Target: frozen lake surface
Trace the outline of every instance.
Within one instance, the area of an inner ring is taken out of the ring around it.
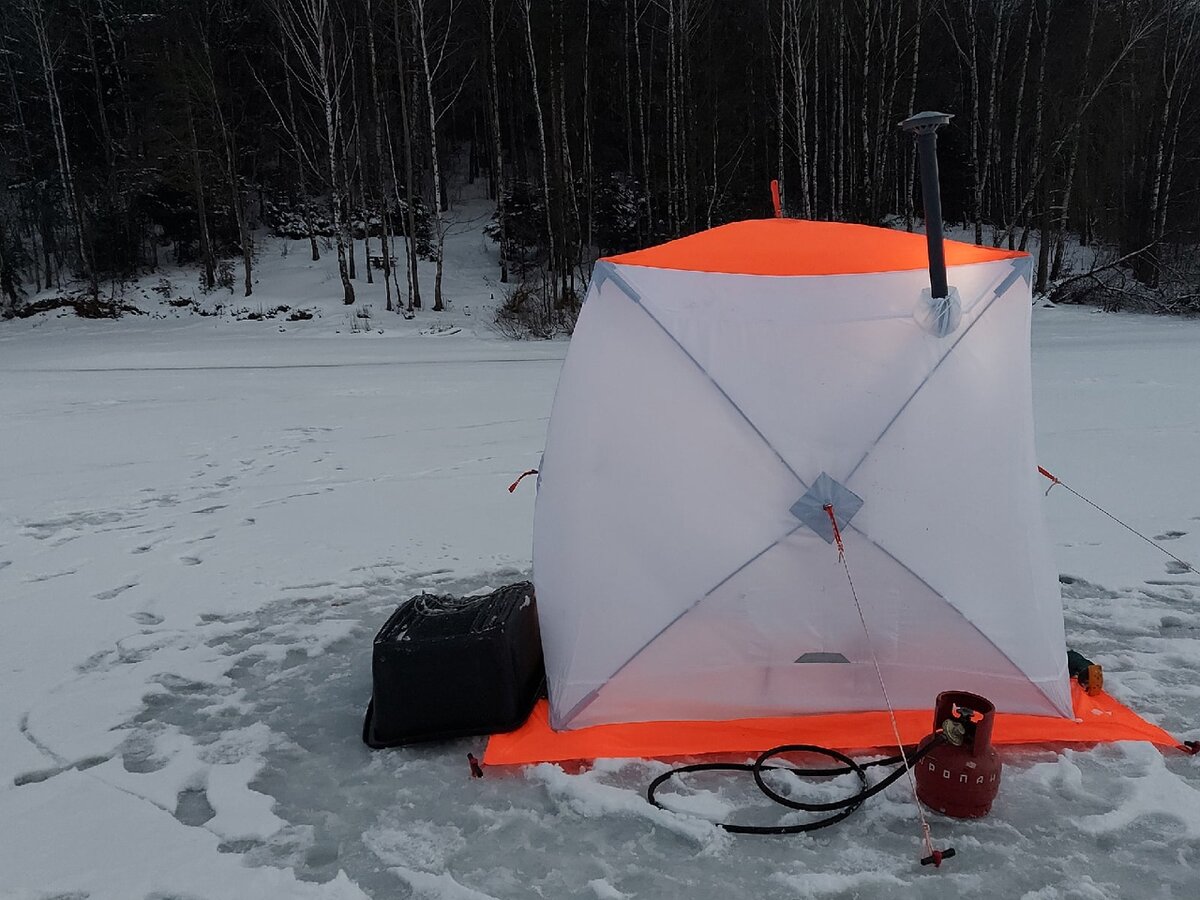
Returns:
[[[278,332],[272,324],[130,319],[110,324],[51,319],[0,326],[0,897],[31,898],[602,898],[884,897],[1193,898],[1200,896],[1200,760],[1131,743],[1083,751],[1006,750],[1004,784],[990,818],[969,824],[933,817],[934,836],[960,854],[938,871],[918,866],[918,830],[903,781],[839,827],[798,838],[731,837],[696,819],[652,810],[641,794],[661,763],[607,762],[583,773],[548,765],[469,778],[465,757],[481,740],[373,753],[358,738],[370,687],[369,640],[397,602],[422,590],[462,593],[528,576],[534,484],[509,495],[507,484],[538,461],[565,342],[507,342],[483,330],[335,334],[328,321]],[[1039,456],[1044,465],[1187,560],[1200,560],[1200,324],[1062,308],[1036,310],[1034,349]],[[1200,580],[1058,488],[1044,501],[1064,586],[1069,641],[1104,665],[1110,692],[1182,738],[1200,738]],[[777,822],[742,782],[693,779],[693,808]]]

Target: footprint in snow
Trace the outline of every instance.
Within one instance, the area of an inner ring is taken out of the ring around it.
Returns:
[[[166,493],[155,496],[146,498],[142,508],[147,508],[152,505],[161,508],[176,506],[179,502],[177,495]]]
[[[127,584],[95,594],[94,598],[105,601],[113,599],[122,593],[132,588],[137,586],[137,583],[127,583]]]
[[[204,790],[195,788],[188,788],[178,792],[174,817],[183,825],[195,827],[202,826],[217,814],[211,805]]]
[[[82,771],[102,764],[108,761],[109,757],[88,757],[75,762],[69,762],[63,765],[37,770],[33,770],[17,774],[13,779],[13,785],[17,787],[44,782],[51,778],[72,770]],[[56,900],[63,895],[54,895]],[[64,895],[70,897],[75,895]]]
[[[1186,535],[1186,532],[1175,530],[1170,530],[1154,536],[1154,540],[1175,540]]]
[[[1166,570],[1168,574],[1185,574],[1192,570],[1186,565],[1175,560],[1166,561]]]
[[[202,560],[200,558],[191,556],[185,556],[180,558],[181,563],[187,566],[193,566],[201,564]]]
[[[160,624],[164,621],[163,617],[146,611],[139,611],[130,614],[130,617],[138,624],[148,626],[156,626]]]
[[[59,518],[38,522],[23,522],[23,533],[37,540],[45,540],[54,537],[64,530],[81,531],[88,527],[93,528],[118,522],[125,518],[124,514],[110,511],[93,511],[72,513]],[[79,536],[73,535],[55,542],[55,546]]]
[[[53,579],[72,575],[76,574],[76,570],[66,570],[66,571],[36,575],[25,579],[25,583],[40,583]]]

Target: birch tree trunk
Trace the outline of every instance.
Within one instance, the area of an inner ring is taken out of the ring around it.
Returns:
[[[211,242],[207,217],[202,170],[191,99],[185,96],[185,107],[189,136],[189,148],[192,165],[193,188],[197,210],[200,255],[203,268],[203,283],[206,290],[212,290],[215,285],[215,262]]]
[[[42,67],[42,74],[47,96],[48,113],[58,160],[58,166],[68,212],[73,225],[77,253],[92,297],[98,300],[99,292],[98,281],[85,233],[82,209],[76,189],[70,153],[58,90],[53,52],[51,48],[43,0],[25,0],[25,10],[32,26]]]
[[[291,68],[288,62],[288,44],[286,40],[281,43],[281,53],[283,57],[285,89],[289,116],[289,130],[293,145],[296,164],[299,195],[302,217],[309,238],[312,262],[319,261],[320,256],[315,228],[312,217],[311,202],[307,192],[306,175],[308,160],[301,141],[294,103],[292,85],[293,78]]]
[[[831,152],[835,167],[835,176],[831,182],[833,194],[831,215],[836,219],[841,218],[844,209],[845,189],[845,85],[847,32],[846,25],[844,3],[839,0],[837,21],[838,35],[837,41],[838,45],[837,66],[835,72],[835,99],[834,132],[832,137]]]
[[[557,154],[561,188],[573,216],[573,228],[567,228],[567,211],[565,203],[560,204],[563,230],[560,236],[560,269],[561,289],[558,296],[558,308],[565,308],[569,297],[568,280],[573,284],[575,264],[582,264],[582,242],[583,226],[575,183],[572,155],[567,130],[567,122],[563,36],[564,30],[561,13],[561,0],[556,0],[553,4],[555,31],[557,35],[558,58],[552,91],[552,112],[557,124],[556,128],[558,147]],[[567,250],[572,241],[574,245],[575,257]]]
[[[1052,281],[1058,279],[1062,269],[1065,246],[1065,231],[1068,223],[1070,207],[1083,127],[1081,114],[1072,124],[1072,136],[1062,200],[1057,211],[1052,264],[1049,277]],[[1075,108],[1080,110],[1086,95],[1099,8],[1099,0],[1093,0],[1083,62],[1083,75]]]
[[[915,141],[908,141],[905,148],[906,162],[903,183],[906,225],[907,230],[912,232],[914,224],[914,202],[915,174],[917,162]],[[915,30],[912,61],[910,90],[906,111],[906,118],[914,115],[919,74],[920,47],[924,21],[922,0],[917,0]]]
[[[1009,249],[1014,250],[1016,210],[1019,180],[1020,138],[1023,116],[1023,102],[1032,42],[1032,33],[1036,0],[1030,0],[1029,13],[1026,18],[1026,28],[1020,72],[1017,82],[1017,90],[1009,157],[1009,204],[1006,208],[1007,240]]]
[[[623,39],[622,54],[625,124],[626,154],[626,170],[632,177],[635,167],[635,159],[633,139],[634,133],[634,92],[630,70],[631,17],[630,8],[636,0],[625,0],[622,4],[623,20]]]
[[[881,46],[885,48],[888,42],[887,23],[891,24],[891,54],[884,57],[886,66],[882,73],[877,105],[872,155],[874,161],[875,177],[871,184],[871,206],[873,220],[882,214],[887,176],[892,173],[893,166],[888,154],[889,138],[894,136],[895,121],[893,117],[896,93],[900,77],[900,40],[903,8],[897,3],[890,10],[889,15],[880,17],[881,37]]]
[[[808,142],[808,105],[806,36],[801,27],[800,16],[800,6],[797,0],[786,0],[787,30],[790,38],[787,49],[792,79],[794,134],[799,172],[800,196],[800,212],[803,218],[811,219],[813,215],[810,162]],[[785,52],[781,43],[781,54]]]
[[[110,174],[115,161],[114,154],[115,144],[109,124],[105,99],[105,91],[96,52],[94,37],[86,11],[81,6],[78,11],[94,84],[95,97],[104,155]]]
[[[677,116],[677,136],[676,143],[678,158],[677,168],[680,188],[680,204],[679,213],[681,230],[690,231],[692,224],[690,178],[691,173],[689,126],[692,113],[689,100],[689,76],[691,9],[690,0],[677,0],[679,6],[676,24],[678,31],[676,46],[677,61],[676,70],[678,85],[676,94],[678,107]]]
[[[384,164],[383,143],[384,137],[382,103],[379,89],[378,66],[375,37],[375,23],[373,0],[365,0],[366,7],[368,59],[371,90],[374,149],[379,195],[378,212],[381,222],[380,239],[383,275],[385,286],[386,311],[394,311],[392,291],[393,284],[392,249],[392,227],[388,197],[394,194],[394,185],[389,180]],[[370,261],[368,253],[367,265],[369,272]]]
[[[788,130],[785,121],[785,110],[787,95],[785,80],[787,71],[787,38],[789,33],[788,0],[781,0],[780,4],[777,37],[773,36],[772,49],[777,56],[776,62],[774,66],[776,99],[775,107],[776,151],[775,177],[778,183],[781,203],[786,199],[787,182],[785,178],[785,137]],[[772,19],[770,25],[776,26]]]
[[[332,219],[344,305],[355,303],[355,292],[349,276],[347,255],[345,217],[346,188],[339,153],[341,148],[340,127],[341,88],[346,71],[346,63],[338,57],[330,9],[330,0],[277,0],[276,11],[283,31],[298,59],[305,89],[318,103],[325,128],[325,147],[328,164],[327,173],[330,186]]]
[[[873,36],[875,22],[878,11],[878,0],[865,0],[863,7],[864,27],[863,31],[862,70],[862,82],[863,98],[859,104],[859,132],[858,139],[860,156],[859,196],[856,208],[861,209],[867,218],[871,218],[874,213],[871,202],[872,186],[878,174],[872,167],[871,151],[871,135],[869,123],[867,96],[871,88],[871,72]]]
[[[592,106],[590,88],[591,22],[591,0],[585,0],[584,58],[583,63],[583,129],[584,151],[584,172],[586,191],[585,198],[587,211],[583,245],[588,255],[593,252],[594,200],[594,187],[595,179],[592,142]]]
[[[981,218],[986,199],[993,161],[997,158],[997,147],[998,143],[997,122],[998,86],[1006,57],[1008,21],[1008,0],[998,0],[995,7],[995,19],[991,45],[986,118],[982,130],[983,140],[982,171],[977,188],[977,202],[981,211],[976,215]],[[982,223],[977,221],[976,243],[982,245]],[[993,245],[996,245],[997,227],[992,219]]]
[[[405,163],[405,180],[407,196],[404,200],[406,211],[406,274],[408,278],[408,312],[422,308],[419,282],[418,255],[416,247],[417,228],[414,204],[416,196],[414,171],[415,167],[412,133],[411,108],[408,91],[404,49],[402,44],[399,17],[399,0],[393,3],[393,40],[397,59],[398,81]]]
[[[651,170],[649,160],[649,148],[646,88],[640,34],[641,12],[637,10],[638,0],[632,0],[636,13],[633,24],[634,43],[637,74],[637,102],[639,114],[639,130],[643,202],[643,215],[642,219],[645,223],[645,229],[643,233],[643,241],[647,243],[653,231],[654,222],[651,189]]]
[[[505,204],[505,193],[507,189],[505,177],[501,129],[498,70],[496,58],[495,15],[495,0],[486,0],[488,22],[489,100],[493,146],[493,165],[495,172],[497,211],[499,236],[501,283],[508,283],[507,237],[507,220]]]
[[[249,297],[253,292],[253,282],[252,275],[254,246],[253,237],[248,226],[244,197],[240,187],[237,169],[238,152],[236,136],[231,130],[227,136],[229,185],[241,245],[244,279],[244,296]]]
[[[332,21],[329,16],[327,0],[307,0],[311,7],[320,10],[317,26],[319,63],[318,69],[328,146],[330,180],[332,188],[333,223],[340,276],[343,287],[343,304],[348,305],[355,303],[355,291],[350,279],[346,237],[347,229],[344,214],[347,192],[342,177],[343,170],[338,156],[341,146],[340,127],[340,98],[338,92],[345,69],[344,64],[339,71],[335,63],[334,48],[326,44],[326,27],[329,31],[329,45],[333,43]]]
[[[1161,66],[1162,88],[1162,103],[1161,122],[1155,148],[1148,221],[1149,229],[1148,242],[1154,245],[1154,264],[1148,267],[1149,284],[1157,288],[1160,277],[1161,245],[1166,233],[1166,223],[1182,112],[1187,106],[1191,93],[1197,82],[1197,70],[1200,66],[1200,7],[1193,3],[1170,7],[1166,24]],[[1187,79],[1181,83],[1181,75]]]
[[[98,16],[105,33],[114,64],[112,68],[117,82],[122,101],[122,113],[124,125],[124,137],[127,144],[126,151],[131,153],[132,149],[128,144],[134,132],[132,107],[122,60],[117,48],[117,44],[106,8],[108,0],[97,0],[96,6]]]
[[[822,94],[822,68],[819,63],[814,65],[813,78],[813,126],[811,172],[812,181],[810,189],[813,216],[819,215],[820,197],[818,175],[821,158],[822,136],[821,124],[823,108],[821,104]],[[814,49],[821,46],[821,28],[820,3],[813,3],[811,19]]]
[[[21,96],[18,90],[18,83],[12,65],[11,53],[0,53],[0,57],[4,60],[4,70],[9,88],[17,129],[21,136],[22,146],[25,152],[26,168],[24,175],[32,181],[36,168],[35,156],[33,152],[29,128],[25,118]],[[32,215],[27,218],[30,247],[30,260],[33,270],[35,288],[39,293],[42,289],[41,270],[39,263],[37,228]],[[47,265],[46,276],[46,288],[50,286],[51,273]],[[0,41],[6,40],[7,35],[0,32]]]
[[[666,73],[667,85],[667,117],[668,121],[667,140],[667,196],[668,226],[671,237],[679,236],[679,191],[677,166],[678,158],[678,115],[676,55],[677,51],[676,0],[667,0],[667,69]]]
[[[204,89],[219,134],[223,168],[238,232],[244,271],[244,296],[249,297],[253,292],[252,270],[253,244],[248,226],[243,198],[238,179],[238,154],[235,132],[228,125],[217,86],[209,40],[201,24],[197,22],[194,39],[202,55],[200,63]]]
[[[969,0],[963,5],[967,46],[965,48],[959,38],[956,24],[948,11],[946,18],[947,32],[954,43],[958,54],[968,71],[971,101],[971,113],[969,131],[969,157],[972,176],[971,213],[974,224],[974,240],[977,245],[982,244],[982,207],[988,157],[985,153],[981,164],[980,142],[981,138],[981,119],[983,103],[981,95],[978,46],[979,42],[979,0]]]
[[[1049,53],[1049,37],[1053,0],[1046,0],[1042,26],[1041,52],[1035,97],[1035,117],[1032,147],[1039,160],[1044,160],[1045,156],[1043,144],[1043,123],[1045,88],[1045,75],[1046,63]],[[1026,222],[1019,245],[1021,252],[1026,249],[1031,226]],[[1014,221],[1007,226],[1012,229],[1016,224],[1016,218],[1023,215],[1023,209],[1017,208],[1014,212]],[[1028,192],[1031,197],[1037,185],[1030,185]]]
[[[526,39],[527,56],[530,70],[533,104],[536,114],[538,145],[540,149],[543,195],[548,252],[547,270],[551,275],[550,279],[552,296],[556,290],[556,280],[553,276],[556,264],[555,239],[551,210],[552,200],[550,186],[549,158],[544,121],[541,104],[531,20],[531,0],[522,0]],[[547,297],[547,316],[550,317],[553,304],[552,297]]]
[[[351,95],[350,112],[353,120],[344,128],[338,130],[343,142],[343,165],[351,158],[349,148],[353,148],[354,168],[346,178],[351,215],[347,219],[347,240],[349,251],[349,272],[352,279],[356,279],[356,243],[354,226],[358,216],[362,215],[364,228],[364,262],[367,284],[373,284],[373,278],[369,262],[370,230],[370,202],[368,198],[368,188],[362,153],[361,125],[355,48],[351,45],[346,47],[349,60],[349,77],[351,84]],[[358,203],[354,202],[354,187],[358,186]],[[347,128],[349,132],[349,139],[345,136]]]
[[[410,0],[414,31],[418,41],[419,56],[422,64],[428,119],[428,132],[430,159],[433,181],[433,203],[436,247],[435,252],[435,278],[433,311],[444,311],[442,286],[446,224],[444,214],[447,210],[442,184],[438,147],[437,112],[434,95],[433,72],[428,43],[425,15],[425,0]]]

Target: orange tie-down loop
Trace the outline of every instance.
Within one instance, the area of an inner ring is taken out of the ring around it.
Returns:
[[[829,517],[832,526],[834,539],[839,553],[839,559],[844,558],[844,546],[839,527],[837,522],[832,504],[827,503],[822,507]]]
[[[531,469],[524,472],[520,475],[517,478],[508,488],[508,492],[511,493],[515,492],[520,483],[525,477],[538,474],[538,469]]]
[[[1052,483],[1050,485],[1046,491],[1047,496],[1053,487],[1062,483],[1060,479],[1042,466],[1038,465],[1038,472]]]

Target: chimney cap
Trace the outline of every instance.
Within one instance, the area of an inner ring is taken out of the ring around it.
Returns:
[[[938,127],[948,124],[953,115],[941,112],[931,111],[918,112],[900,123],[898,127],[906,131],[917,134],[934,132]]]

